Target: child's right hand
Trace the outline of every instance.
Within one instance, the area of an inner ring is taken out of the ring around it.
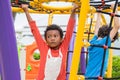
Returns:
[[[115,4],[111,4],[111,9],[113,10],[115,6]],[[118,3],[115,10],[116,15],[118,12],[117,7],[118,9]]]
[[[116,4],[111,4],[111,9],[113,10],[115,5]],[[116,11],[117,12],[118,5],[117,4]]]

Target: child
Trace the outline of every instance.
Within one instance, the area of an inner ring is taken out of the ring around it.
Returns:
[[[37,80],[65,80],[66,78],[66,61],[68,48],[69,44],[73,31],[75,24],[75,12],[78,7],[78,5],[74,4],[74,7],[72,8],[72,12],[70,16],[69,22],[68,22],[66,34],[63,40],[63,32],[61,28],[57,25],[54,24],[47,26],[47,28],[44,35],[46,42],[42,39],[42,37],[39,33],[39,31],[34,20],[31,17],[28,11],[28,5],[22,4],[21,6],[25,13],[31,29],[31,31],[33,34],[37,43],[39,49],[41,54],[39,55],[41,55],[39,71]]]
[[[100,27],[101,14],[99,12],[97,15],[97,21],[95,27],[95,35],[91,41],[90,40],[90,44],[99,45],[105,45],[107,37],[108,37],[108,42],[107,46],[110,46],[112,41],[113,43],[118,37],[118,31],[120,26],[118,17],[115,17],[114,15],[114,27],[112,28],[107,28],[110,26],[106,25],[102,25],[104,26]],[[88,63],[85,75],[87,77],[99,77],[101,72],[102,63],[104,52],[104,48],[97,47],[91,46],[87,49],[89,49],[89,53],[88,57],[89,55]],[[109,55],[108,49],[106,49],[104,66],[103,68],[102,77],[103,77],[107,68],[108,59],[108,55]],[[112,4],[111,6],[112,10],[114,6]],[[117,9],[116,12],[117,14]],[[109,33],[110,30],[110,35]]]

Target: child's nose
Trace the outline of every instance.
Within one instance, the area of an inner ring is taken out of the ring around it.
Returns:
[[[54,41],[55,39],[55,37],[52,37],[51,40]]]

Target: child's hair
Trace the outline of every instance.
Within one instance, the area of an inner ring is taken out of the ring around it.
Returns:
[[[112,29],[112,27],[109,28],[108,25],[103,25],[103,26],[99,28],[98,35],[98,37],[104,38],[104,37],[109,35],[109,33]],[[117,38],[118,40],[118,32],[117,32],[112,41],[113,43]]]
[[[52,30],[58,30],[60,34],[60,37],[63,38],[63,30],[60,28],[61,27],[55,24],[54,24],[47,26],[47,27],[44,34],[44,38],[46,39],[46,37],[47,33],[46,35],[47,31]]]

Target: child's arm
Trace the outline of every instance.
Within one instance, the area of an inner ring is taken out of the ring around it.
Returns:
[[[80,7],[76,4],[73,4],[73,8],[72,8],[70,17],[75,18],[75,14],[76,10],[77,9]]]
[[[25,13],[29,24],[30,26],[31,31],[36,41],[38,47],[42,54],[43,52],[44,54],[43,49],[44,48],[48,47],[47,46],[40,33],[35,21],[33,20],[28,11],[28,5],[26,4],[21,4],[21,7]],[[44,49],[44,51],[45,51],[45,50]]]
[[[78,8],[80,7],[76,4],[74,4],[72,10],[70,11],[72,11],[67,25],[66,34],[64,39],[62,45],[64,45],[64,47],[67,51],[68,47],[68,46],[70,42],[72,35],[75,25],[75,12],[77,8]]]
[[[119,18],[114,16],[114,24],[113,28],[110,33],[110,37],[112,41],[114,37],[118,31],[120,27],[120,23]],[[115,8],[114,7],[114,5],[111,5],[111,9]],[[117,7],[115,13],[117,14]]]
[[[95,27],[94,34],[97,35],[98,35],[98,31],[101,25],[101,13],[97,13],[97,17]]]
[[[21,4],[21,7],[24,11],[26,15],[28,22],[34,21],[33,20],[29,13],[28,9],[28,5],[26,4]]]

